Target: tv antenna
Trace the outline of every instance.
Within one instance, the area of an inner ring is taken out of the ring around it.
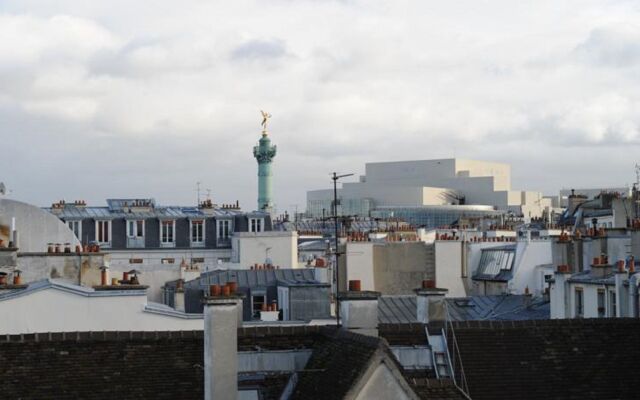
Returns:
[[[635,165],[636,181],[636,186],[640,186],[640,166],[637,162]]]
[[[0,182],[0,195],[5,195],[6,193],[6,187],[4,183],[2,182]]]

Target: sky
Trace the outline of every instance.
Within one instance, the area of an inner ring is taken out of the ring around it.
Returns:
[[[195,205],[198,180],[205,198],[208,188],[214,203],[239,202],[245,210],[257,207],[257,164],[251,153],[260,136],[261,108],[273,114],[268,131],[278,150],[273,167],[275,202],[279,210],[305,209],[307,190],[331,187],[330,172],[363,174],[365,162],[457,157],[511,163],[513,188],[556,194],[560,188],[628,185],[634,182],[640,147],[640,1],[519,1],[285,0],[184,1],[0,0],[0,181],[4,181],[12,198],[43,206],[60,199],[80,199],[102,206],[106,198],[154,197],[161,205]]]

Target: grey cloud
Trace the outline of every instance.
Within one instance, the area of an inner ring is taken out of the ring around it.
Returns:
[[[640,26],[636,25],[635,26],[615,27],[609,27],[594,29],[586,40],[575,48],[575,54],[580,60],[597,65],[622,68],[631,67],[637,67],[640,63]]]
[[[268,40],[270,41],[262,40],[252,40],[242,44],[232,50],[231,57],[234,60],[272,60],[279,59],[287,55],[286,45],[281,39]]]

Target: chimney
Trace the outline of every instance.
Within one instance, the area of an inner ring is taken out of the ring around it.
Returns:
[[[630,287],[631,287],[628,283],[629,273],[625,268],[625,264],[624,260],[619,260],[617,263],[618,267],[616,271],[614,279],[615,285],[615,292],[616,302],[615,317],[626,317],[630,316],[629,313],[628,302],[627,300],[629,296],[628,293]],[[627,282],[627,285],[624,283]]]
[[[184,281],[183,279],[179,279],[176,284],[176,289],[174,293],[174,306],[175,310],[184,312],[185,310],[185,298],[184,285]]]
[[[569,265],[563,264],[562,265],[558,265],[553,285],[551,285],[550,300],[550,317],[553,319],[566,319],[569,314],[567,311],[569,303],[567,300],[567,281],[571,274],[571,271]]]
[[[242,304],[242,297],[234,295],[225,296],[206,296],[203,301],[205,305],[204,310],[204,361],[205,383],[205,400],[238,400],[238,364],[237,341],[238,317],[238,304]]]
[[[349,284],[350,291],[339,294],[341,322],[343,328],[358,333],[371,336],[378,336],[378,300],[380,296],[380,292],[370,291],[359,291],[361,286],[360,281],[355,281],[351,280]]]
[[[436,287],[435,280],[423,280],[421,288],[415,290],[416,294],[417,310],[417,319],[419,322],[424,324],[435,321],[442,321],[446,320],[444,299],[446,294],[448,293],[448,289]]]
[[[105,265],[100,268],[101,272],[101,286],[107,286],[109,281],[109,270],[107,266]]]
[[[532,294],[531,294],[528,286],[526,286],[524,291],[523,304],[526,308],[530,308],[532,303]]]
[[[614,271],[612,271],[613,267],[609,263],[608,257],[603,254],[598,257],[594,257],[593,262],[591,266],[591,276],[595,278],[604,278]],[[623,261],[622,266],[624,270],[624,263]]]

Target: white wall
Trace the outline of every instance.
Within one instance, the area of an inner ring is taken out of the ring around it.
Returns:
[[[4,240],[6,245],[8,245],[9,238],[4,232],[8,233],[11,227],[11,220],[15,217],[16,227],[18,234],[18,243],[20,252],[46,252],[48,243],[71,243],[72,250],[81,243],[66,225],[54,215],[35,206],[13,200],[0,198],[0,239]]]
[[[0,301],[0,313],[2,320],[0,327],[0,334],[12,334],[42,332],[105,331],[116,331],[195,330],[203,330],[203,319],[185,319],[143,312],[147,300],[145,295],[129,296],[87,297],[53,288],[49,288],[22,296]]]
[[[458,241],[439,241],[435,241],[435,263],[436,285],[440,288],[445,288],[449,290],[446,296],[453,297],[462,297],[467,296],[464,282],[465,278],[462,277],[462,242]]]
[[[533,240],[529,241],[523,240],[517,241],[516,254],[516,258],[514,264],[514,277],[509,283],[509,292],[513,294],[523,294],[526,288],[535,295],[541,295],[544,288],[542,277],[544,273],[552,274],[554,269],[552,258],[552,240]]]
[[[270,259],[272,264],[284,268],[298,268],[298,262],[297,232],[281,231],[265,232],[256,233],[246,232],[237,232],[232,235],[232,261],[247,266],[257,263],[262,264],[266,263],[266,258]]]
[[[346,246],[346,251],[347,281],[352,280],[361,280],[361,289],[375,291],[373,250],[374,242],[348,242]]]

